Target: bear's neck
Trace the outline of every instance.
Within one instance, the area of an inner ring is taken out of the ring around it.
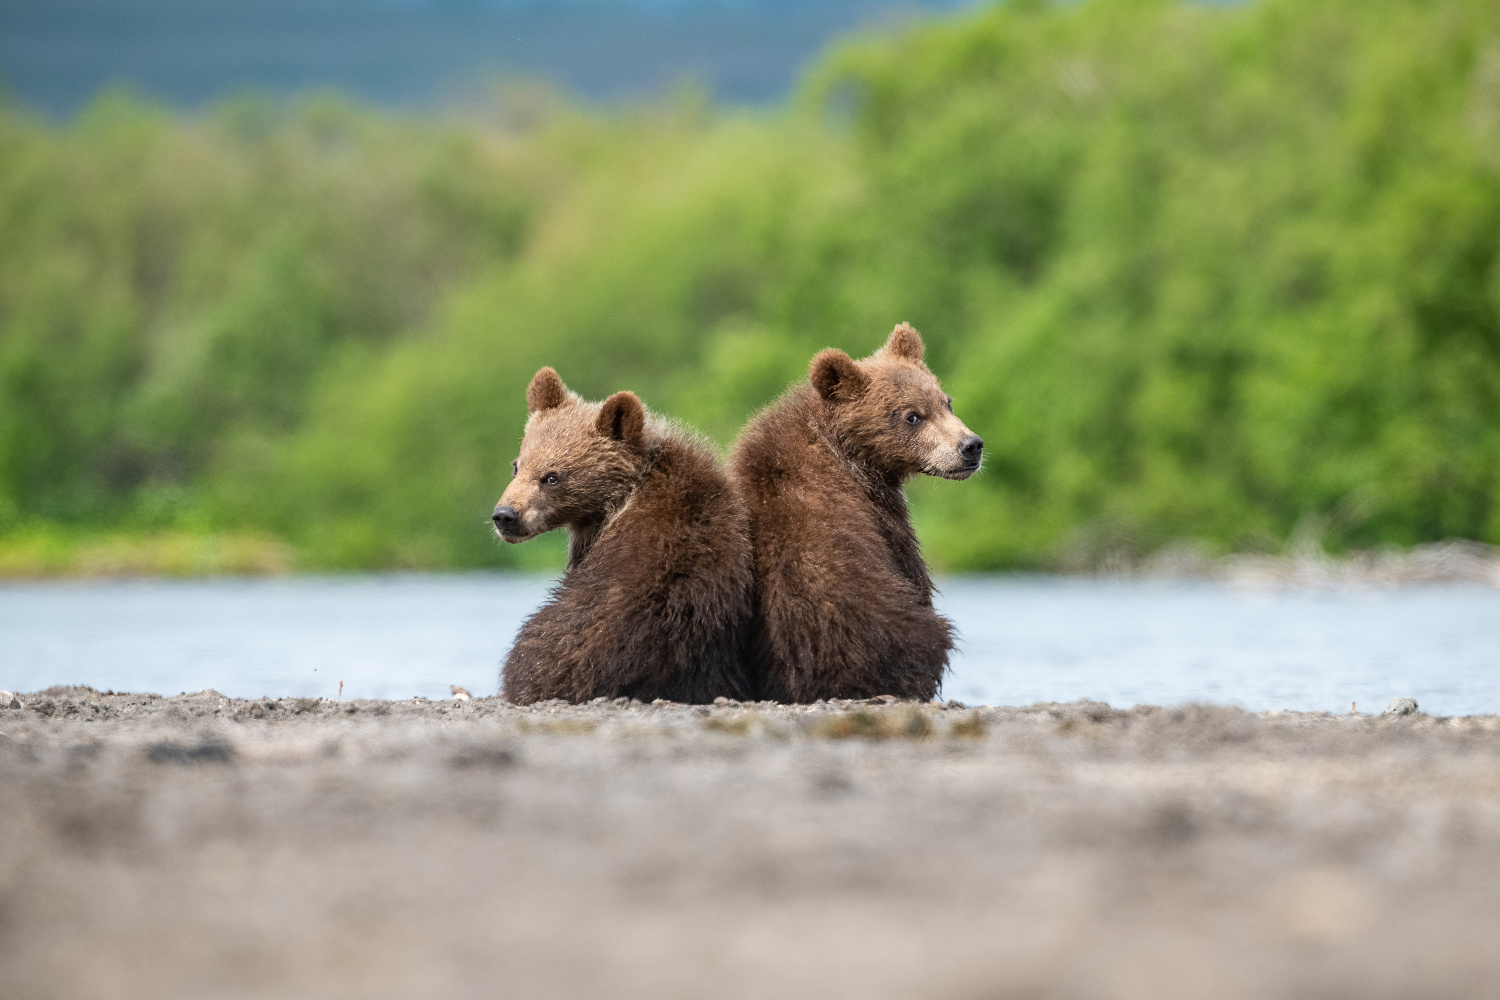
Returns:
[[[569,543],[569,552],[566,570],[571,571],[587,556],[606,524],[606,520],[600,520],[583,524],[568,525]]]
[[[570,571],[584,560],[609,524],[628,506],[630,500],[647,476],[662,458],[672,442],[668,436],[648,431],[646,445],[641,463],[635,475],[620,492],[619,496],[608,502],[603,513],[595,519],[568,525],[569,539],[569,555],[566,569]]]
[[[920,546],[910,520],[903,484],[907,476],[878,467],[862,458],[858,449],[853,447],[840,436],[825,412],[810,422],[829,450],[870,503],[876,525],[900,573],[909,580],[925,604],[931,604],[931,579],[929,570],[921,555]]]
[[[887,468],[872,460],[867,444],[842,432],[828,408],[817,408],[807,422],[817,436],[848,473],[873,500],[883,504],[896,503],[905,511],[904,482],[914,474],[908,470]]]

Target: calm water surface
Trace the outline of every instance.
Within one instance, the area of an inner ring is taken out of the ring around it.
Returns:
[[[961,645],[943,694],[969,703],[1012,704],[1092,698],[1120,706],[1201,701],[1270,709],[1379,711],[1392,696],[1411,695],[1433,714],[1500,713],[1500,590],[1461,586],[1362,591],[1246,593],[1207,583],[1110,582],[1032,577],[963,577],[941,580],[940,608],[958,624]],[[344,698],[446,697],[455,682],[480,695],[496,691],[499,666],[519,624],[544,598],[550,581],[539,577],[475,574],[243,580],[57,583],[0,585],[0,688],[27,692],[60,683],[169,694],[211,687],[232,696],[335,696],[342,680]]]

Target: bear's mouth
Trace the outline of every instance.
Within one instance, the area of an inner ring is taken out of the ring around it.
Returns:
[[[978,471],[981,465],[980,460],[954,468],[946,469],[926,470],[926,474],[937,477],[957,481],[965,480]]]
[[[536,537],[536,533],[530,533],[522,531],[506,531],[497,527],[493,530],[498,537],[508,543],[517,544],[524,542]]]

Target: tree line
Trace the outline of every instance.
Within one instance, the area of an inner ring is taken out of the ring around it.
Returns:
[[[512,87],[458,112],[426,115],[378,110],[327,95],[286,103],[244,97],[192,115],[107,93],[71,122],[52,125],[11,104],[0,110],[0,550],[107,537],[255,536],[286,547],[301,568],[555,566],[561,545],[497,546],[484,524],[519,442],[528,377],[546,363],[591,399],[626,387],[727,447],[746,418],[798,378],[821,346],[868,354],[898,320],[918,326],[959,415],[986,440],[986,470],[968,483],[913,482],[912,510],[930,559],[945,571],[1084,565],[1186,543],[1208,552],[1276,550],[1309,533],[1331,550],[1462,537],[1500,542],[1500,11],[1483,0],[1268,0],[1230,7],[1150,0],[1010,1],[978,11],[840,41],[810,68],[793,100],[771,110],[733,109],[687,88],[652,104],[585,108],[540,88]]]

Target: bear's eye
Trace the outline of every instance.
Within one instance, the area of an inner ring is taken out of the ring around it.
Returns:
[[[554,486],[558,484],[559,480],[558,476],[554,473],[549,473],[543,480],[544,485]]]
[[[952,397],[947,397],[945,401],[945,405],[950,413],[953,412],[953,402]]]
[[[513,461],[512,466],[512,474],[514,478],[518,474],[518,462]]]
[[[906,422],[911,425],[916,425],[921,422],[922,418],[919,414],[915,412],[907,413]]]

